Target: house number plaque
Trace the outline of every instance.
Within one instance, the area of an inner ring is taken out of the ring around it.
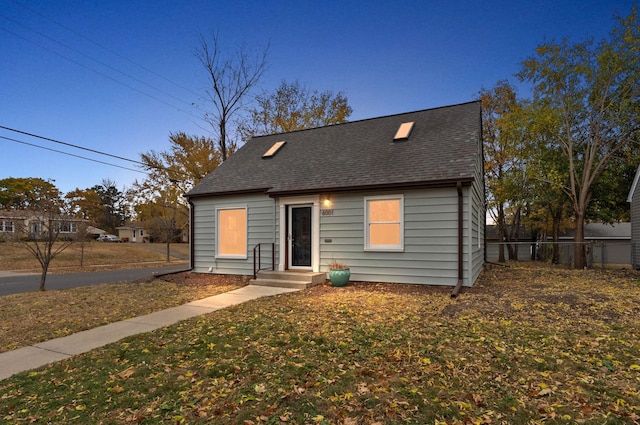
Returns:
[[[324,216],[329,216],[333,215],[334,211],[333,209],[321,209],[321,215]]]

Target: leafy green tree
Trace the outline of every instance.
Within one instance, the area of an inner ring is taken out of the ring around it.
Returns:
[[[100,185],[96,185],[87,190],[87,194],[91,196],[91,191],[95,192],[99,197],[102,210],[96,218],[95,222],[98,227],[111,233],[116,233],[116,228],[125,224],[130,215],[128,200],[125,193],[117,188],[115,181],[108,179],[103,179]]]
[[[568,180],[568,162],[559,149],[553,142],[553,137],[545,131],[550,127],[549,120],[558,120],[553,111],[546,108],[538,108],[534,105],[528,104],[524,110],[527,117],[527,129],[530,157],[527,163],[527,171],[530,177],[529,182],[529,206],[525,220],[530,229],[544,240],[550,234],[553,242],[550,260],[556,265],[559,261],[559,240],[561,231],[572,224],[566,221],[570,214],[570,198],[565,190]],[[548,254],[546,250],[540,253],[540,257],[547,258]]]
[[[341,92],[335,94],[330,91],[320,92],[316,90],[312,90],[296,81],[292,83],[283,81],[274,93],[264,93],[256,97],[257,106],[250,110],[250,119],[242,128],[243,138],[247,139],[253,136],[286,132],[346,122],[352,111],[345,94]]]
[[[510,259],[517,259],[517,244],[509,243],[519,241],[523,210],[526,206],[527,198],[527,175],[525,166],[527,157],[526,128],[523,115],[523,105],[517,98],[515,90],[507,81],[499,81],[492,90],[481,89],[480,96],[483,109],[482,116],[484,147],[484,160],[488,211],[495,223],[502,242],[499,246],[499,261],[505,261],[505,246],[507,247]]]
[[[637,7],[635,7],[627,18],[618,18],[619,23],[609,38],[596,44],[592,41],[571,44],[567,39],[560,42],[551,41],[537,46],[535,54],[524,61],[519,76],[521,80],[534,84],[534,104],[555,110],[559,119],[547,130],[553,137],[553,142],[567,160],[569,181],[566,190],[570,197],[575,225],[574,267],[581,268],[587,264],[584,246],[584,225],[594,193],[594,189],[618,153],[638,143],[640,127],[638,118],[640,110],[640,29]]]

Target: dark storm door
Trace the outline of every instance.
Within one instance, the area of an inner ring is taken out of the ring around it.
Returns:
[[[289,257],[290,261],[289,266],[290,269],[311,269],[312,263],[312,206],[296,206],[294,205],[289,207]]]

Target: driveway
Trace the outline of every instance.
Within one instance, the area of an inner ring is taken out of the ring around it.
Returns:
[[[184,265],[163,266],[148,268],[105,271],[90,272],[66,274],[48,274],[46,282],[46,290],[64,289],[109,283],[128,281],[133,281],[150,277],[154,275],[171,273],[188,270],[188,265]],[[0,272],[0,296],[33,291],[37,291],[40,279],[40,274],[28,274],[8,272]]]

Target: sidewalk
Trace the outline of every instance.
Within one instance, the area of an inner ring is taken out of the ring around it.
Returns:
[[[0,380],[8,378],[17,373],[33,369],[78,355],[117,341],[126,337],[151,331],[174,324],[180,321],[208,313],[257,298],[291,292],[298,291],[299,289],[268,287],[250,285],[235,290],[146,315],[106,325],[67,336],[51,340],[0,354]]]

